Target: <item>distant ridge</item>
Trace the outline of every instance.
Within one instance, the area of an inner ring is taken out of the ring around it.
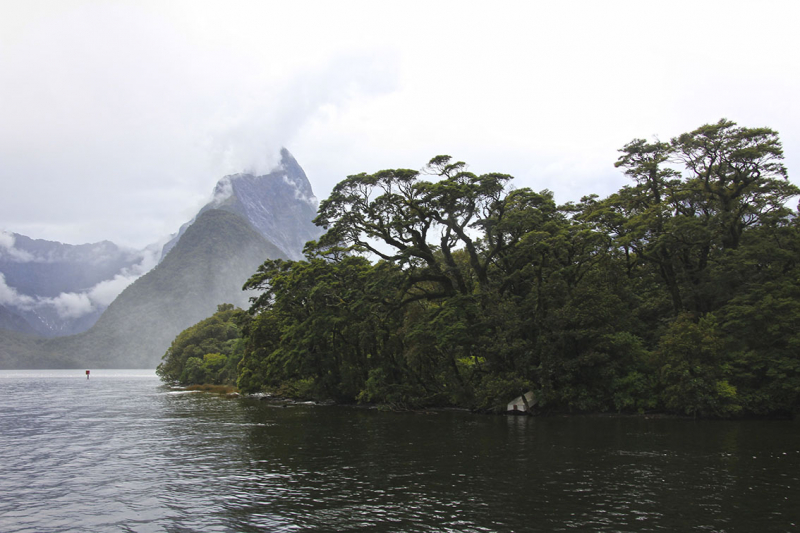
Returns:
[[[0,328],[47,337],[64,336],[85,331],[93,325],[110,301],[88,298],[93,288],[105,283],[117,284],[115,276],[133,278],[143,265],[148,251],[124,249],[108,241],[77,245],[31,238],[21,234],[1,232],[0,248],[0,304],[7,312],[0,316]],[[2,285],[6,285],[6,299],[2,298]]]

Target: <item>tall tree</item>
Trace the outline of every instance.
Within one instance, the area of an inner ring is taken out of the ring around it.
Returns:
[[[602,203],[601,208],[616,213],[616,218],[605,214],[605,220],[615,222],[616,237],[620,246],[634,252],[636,260],[654,265],[670,296],[675,314],[685,311],[703,314],[719,305],[720,295],[709,294],[707,267],[725,252],[738,248],[744,228],[756,226],[785,211],[786,200],[800,193],[797,187],[788,182],[786,170],[782,163],[783,151],[776,132],[766,128],[744,128],[724,119],[672,139],[670,143],[656,142],[652,144],[638,138],[622,148],[616,165],[635,181],[635,186],[625,188]]]
[[[711,227],[718,245],[723,249],[732,249],[738,247],[743,228],[759,224],[764,217],[777,210],[782,210],[787,199],[798,194],[798,189],[789,183],[787,171],[783,163],[783,149],[777,133],[769,128],[753,128],[737,127],[736,123],[723,119],[715,124],[705,125],[693,131],[674,138],[671,143],[674,160],[684,165],[688,186],[698,192],[703,202],[703,210],[711,214]]]
[[[490,264],[509,244],[506,235],[498,232],[511,202],[503,187],[511,176],[497,173],[478,175],[468,172],[463,162],[452,163],[450,156],[437,156],[430,161],[424,172],[435,177],[436,181],[420,180],[421,172],[404,169],[386,170],[375,173],[350,176],[335,187],[330,197],[321,203],[316,223],[327,228],[328,232],[320,239],[320,246],[344,245],[371,252],[381,258],[401,265],[408,273],[409,288],[417,286],[416,298],[433,298],[472,293],[474,282],[482,292],[488,290]],[[455,260],[453,252],[463,248],[469,262],[463,264]],[[421,288],[423,282],[434,282],[437,291],[431,292]]]

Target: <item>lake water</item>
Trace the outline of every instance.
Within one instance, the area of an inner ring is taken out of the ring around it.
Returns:
[[[700,421],[630,417],[502,417],[453,412],[414,414],[328,406],[276,406],[250,399],[231,399],[203,393],[179,393],[161,384],[151,371],[94,371],[88,381],[81,371],[0,371],[0,531],[5,533],[67,531],[93,532],[420,531],[474,532],[495,531],[666,531],[779,532],[800,530],[800,423],[785,421]]]

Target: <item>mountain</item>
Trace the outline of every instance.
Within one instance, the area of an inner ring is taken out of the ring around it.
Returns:
[[[249,306],[249,296],[240,289],[266,259],[300,257],[305,241],[317,238],[321,232],[311,221],[316,214],[316,201],[305,173],[287,151],[283,149],[280,167],[266,175],[239,174],[225,177],[216,186],[214,199],[164,247],[164,254],[158,265],[125,288],[87,331],[74,335],[49,339],[33,338],[17,332],[3,331],[0,321],[0,367],[11,368],[154,368],[178,333],[214,313],[220,303],[230,303],[245,308]],[[15,317],[0,314],[0,319],[10,323]]]
[[[218,304],[229,303],[247,308],[249,295],[241,290],[243,284],[266,258],[285,257],[279,249],[267,241],[239,216],[222,210],[208,210],[199,216],[160,264],[126,288],[106,310],[92,328],[81,334],[44,340],[24,337],[16,333],[0,332],[0,365],[9,368],[73,367],[106,368],[154,368],[178,333],[214,313]]]
[[[0,328],[49,337],[73,334],[90,329],[107,306],[126,284],[152,266],[153,259],[148,260],[148,252],[125,249],[107,241],[91,244],[75,245],[30,238],[21,234],[2,232],[0,236],[0,303],[6,311],[0,319]]]
[[[241,290],[243,284],[267,258],[286,258],[279,249],[267,241],[239,216],[220,210],[208,210],[199,216],[161,263],[123,291],[89,331],[72,337],[53,339],[48,347],[52,353],[79,354],[83,365],[124,368],[154,368],[178,333],[214,313],[218,304],[228,303],[247,308],[249,295]]]
[[[6,306],[0,305],[0,330],[4,329],[21,333],[30,336],[35,336],[37,332],[23,317]]]
[[[259,176],[247,173],[226,176],[217,183],[212,200],[199,211],[198,215],[212,209],[224,210],[237,215],[247,221],[267,240],[282,250],[286,257],[295,260],[303,259],[303,248],[306,242],[317,239],[321,234],[320,229],[311,222],[316,217],[317,201],[307,176],[293,156],[285,148],[281,150],[280,165],[268,174]],[[176,236],[163,247],[162,259],[175,245],[193,221],[184,225]]]

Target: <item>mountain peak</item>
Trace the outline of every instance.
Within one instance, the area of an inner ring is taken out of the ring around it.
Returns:
[[[310,200],[316,201],[311,185],[305,173],[291,153],[285,148],[281,148],[281,160],[280,167],[286,174],[287,179],[296,186],[301,196]]]
[[[317,239],[322,232],[311,222],[315,218],[318,202],[306,174],[287,148],[281,148],[281,161],[269,174],[258,175],[242,173],[225,176],[216,183],[212,200],[199,211],[198,215],[210,209],[220,209],[239,215],[248,222],[268,241],[276,246],[290,259],[302,259],[304,246],[307,241]],[[161,260],[175,244],[192,221],[182,227],[178,235],[165,245]]]
[[[281,179],[289,186],[295,189],[295,199],[306,201],[316,209],[318,201],[313,192],[312,187],[304,171],[293,156],[285,147],[280,150],[281,158],[280,163],[268,173],[258,175],[251,172],[245,172],[225,176],[218,181],[215,187],[212,201],[204,209],[212,205],[216,208],[222,207],[234,192],[232,183],[238,181],[259,181]]]

